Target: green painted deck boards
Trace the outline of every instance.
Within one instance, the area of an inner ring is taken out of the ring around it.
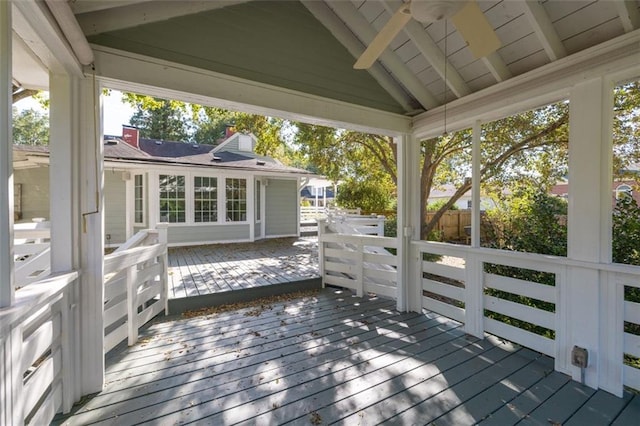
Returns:
[[[552,370],[553,360],[534,352],[490,337],[480,340],[465,335],[459,323],[432,313],[397,313],[394,301],[376,298],[356,298],[349,293],[326,289],[316,295],[190,319],[160,318],[142,332],[140,342],[132,347],[114,351],[107,359],[106,385],[102,392],[75,409],[73,415],[57,422],[72,425],[101,424],[205,424],[220,425],[243,424],[433,424],[437,425],[494,424],[549,424],[552,420],[564,424],[611,424],[632,424],[636,421],[640,399],[627,394],[623,400],[583,386]]]

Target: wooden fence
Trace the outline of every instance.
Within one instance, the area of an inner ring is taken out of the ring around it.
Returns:
[[[438,231],[439,235],[438,236],[440,241],[454,241],[467,240],[465,239],[471,235],[466,231],[471,225],[471,210],[447,210],[439,220],[436,227],[434,229]],[[426,222],[431,221],[435,215],[436,212],[427,212],[426,218]]]

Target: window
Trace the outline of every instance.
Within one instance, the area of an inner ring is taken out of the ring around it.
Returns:
[[[226,206],[227,222],[246,221],[246,179],[228,178],[226,180]]]
[[[159,206],[160,220],[164,222],[175,223],[183,223],[186,221],[185,180],[185,176],[171,175],[159,175]]]
[[[142,224],[145,222],[144,211],[144,176],[141,174],[135,174],[134,177],[134,224]]]
[[[257,180],[255,185],[256,201],[255,203],[256,207],[256,221],[260,221],[261,219],[261,181]]]
[[[200,177],[196,176],[194,179],[194,222],[215,222],[218,220],[217,213],[217,178],[213,177]]]

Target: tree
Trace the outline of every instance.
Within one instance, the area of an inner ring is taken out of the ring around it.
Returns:
[[[16,85],[12,85],[12,103],[14,104],[19,101],[28,97],[34,96],[35,95],[39,93],[39,91],[38,90],[30,89],[26,89],[22,87]]]
[[[539,163],[536,167],[556,161],[563,156],[559,153],[566,150],[567,142],[568,106],[563,102],[538,110],[516,115],[485,125],[483,140],[483,163],[481,173],[482,181],[493,181],[494,185],[512,178],[524,169]],[[309,163],[315,164],[321,173],[334,180],[347,179],[368,183],[375,182],[385,185],[385,180],[395,186],[397,179],[396,169],[397,151],[393,140],[388,137],[307,125],[299,125],[296,139],[300,150],[307,156]],[[422,217],[426,217],[428,199],[431,189],[442,183],[453,183],[457,185],[456,193],[439,208],[429,221],[422,221],[421,237],[425,239],[435,227],[442,215],[454,205],[457,200],[471,188],[471,181],[465,177],[470,169],[471,159],[471,131],[465,130],[447,136],[421,141],[420,185]],[[545,177],[548,182],[556,175],[550,172],[558,168],[551,168]],[[552,145],[558,149],[549,149]]]
[[[12,110],[13,116],[13,140],[14,144],[31,145],[48,145],[49,141],[49,120],[48,116],[32,109],[28,109],[20,111],[14,106]]]
[[[123,93],[123,101],[133,106],[136,110],[129,123],[140,130],[140,136],[146,138],[158,139],[170,141],[189,141],[189,135],[188,121],[186,119],[187,112],[187,107],[184,102],[174,101],[142,95],[130,93]]]

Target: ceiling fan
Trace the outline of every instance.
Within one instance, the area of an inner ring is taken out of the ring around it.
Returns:
[[[485,57],[499,48],[501,43],[491,26],[477,4],[475,0],[466,1],[462,0],[409,0],[398,9],[359,58],[354,65],[354,69],[369,69],[395,37],[411,19],[424,23],[429,23],[444,19],[451,19],[456,28],[466,42],[473,55],[477,58]]]

